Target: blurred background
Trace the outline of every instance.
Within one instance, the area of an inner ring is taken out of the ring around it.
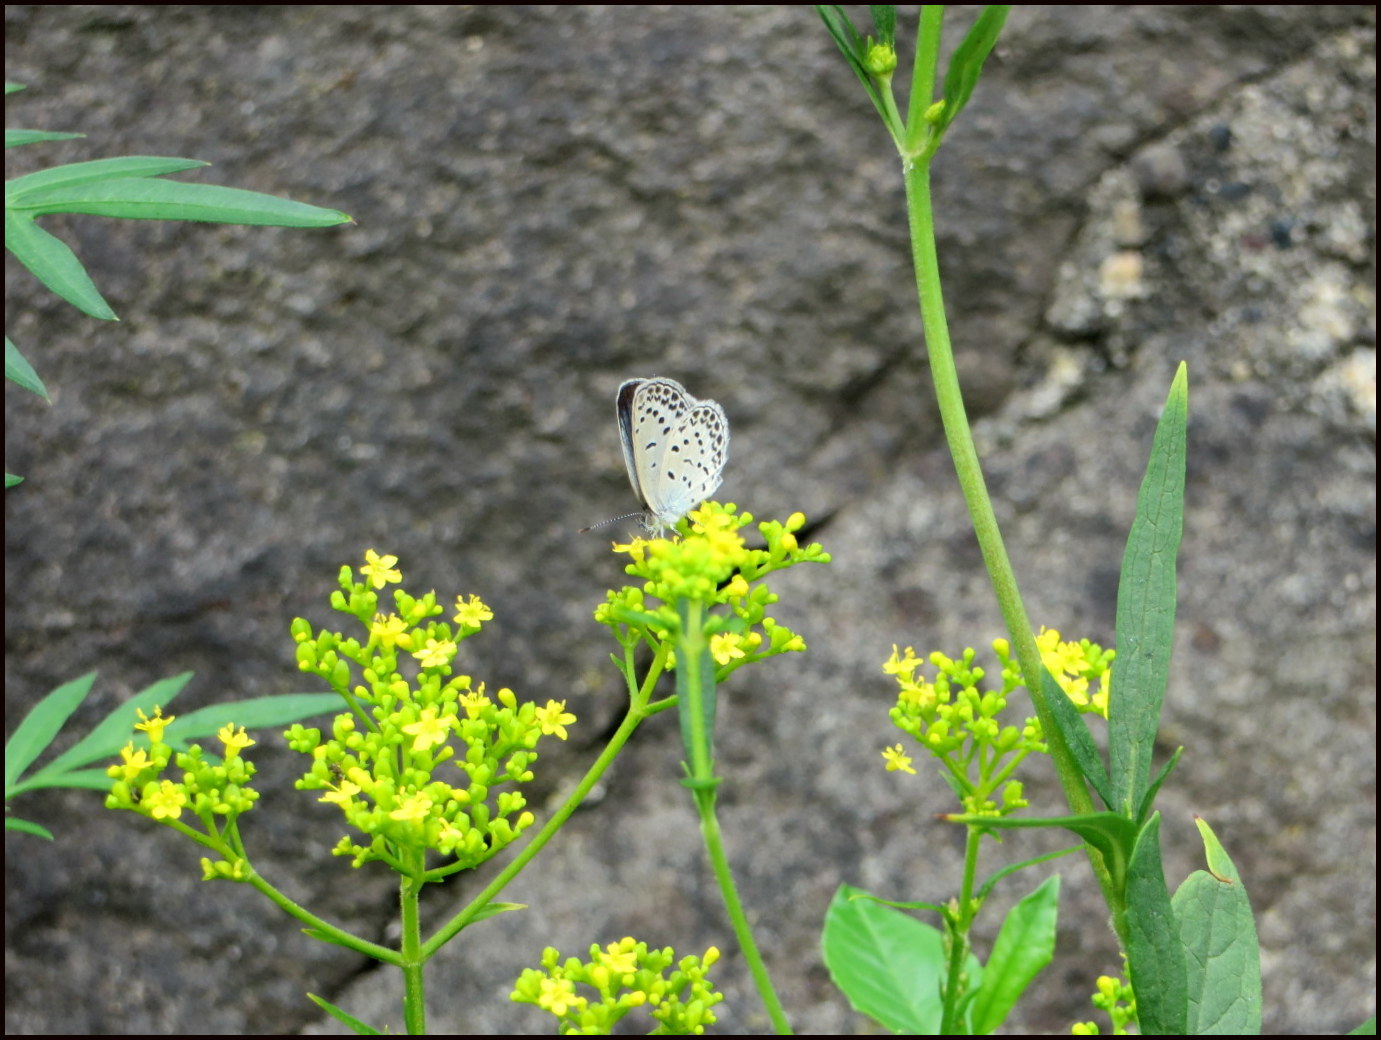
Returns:
[[[663,374],[724,405],[734,432],[722,497],[765,519],[804,510],[834,561],[781,576],[779,614],[811,647],[739,673],[722,689],[718,739],[725,838],[769,965],[798,1032],[874,1032],[832,987],[817,950],[824,909],[841,881],[899,900],[945,901],[956,888],[963,835],[932,820],[952,796],[925,761],[914,778],[882,771],[896,685],[879,670],[895,644],[954,654],[1004,635],[939,429],[916,304],[898,162],[872,106],[809,6],[7,6],[6,19],[7,126],[85,132],[86,139],[11,150],[6,174],[115,155],[186,156],[215,164],[178,178],[257,190],[351,213],[356,225],[317,231],[49,217],[123,320],[101,324],[56,299],[9,258],[6,329],[51,388],[53,403],[7,388],[6,468],[27,480],[6,495],[6,732],[50,689],[93,669],[100,676],[60,747],[152,681],[195,671],[175,709],[316,687],[295,669],[289,622],[336,623],[326,604],[338,570],[371,548],[398,555],[408,589],[481,596],[497,617],[462,649],[465,671],[531,699],[565,698],[580,720],[566,746],[540,759],[534,808],[553,806],[601,748],[624,700],[594,608],[624,576],[605,532],[576,529],[636,508],[621,461],[612,397],[622,379]],[[1159,752],[1187,749],[1160,802],[1170,885],[1203,864],[1193,813],[1207,817],[1244,875],[1262,939],[1266,1033],[1345,1032],[1375,1010],[1375,10],[1362,6],[1018,6],[933,171],[942,271],[962,381],[1002,526],[1033,622],[1110,644],[1120,559],[1156,417],[1182,359],[1190,375],[1189,469],[1176,650]],[[315,991],[378,1026],[401,1024],[398,974],[314,941],[245,886],[202,883],[195,846],[86,792],[44,792],[9,807],[55,831],[55,843],[6,833],[6,1031],[13,1033],[268,1033],[334,1031],[303,995]],[[681,776],[676,720],[663,714],[640,731],[596,797],[504,897],[530,906],[468,930],[429,969],[433,1032],[546,1033],[551,1020],[506,998],[514,979],[549,943],[572,955],[628,934],[687,953],[722,947],[720,1032],[769,1031],[713,887]],[[256,868],[323,916],[384,943],[397,941],[392,875],[332,857],[340,814],[290,786],[303,764],[274,734],[258,734],[261,804],[243,823]],[[1062,1032],[1087,1017],[1096,976],[1120,970],[1097,885],[1079,856],[1064,859],[1059,950],[1007,1031]],[[984,871],[1069,843],[1062,835],[1025,833],[989,849]],[[479,889],[464,877],[429,893],[423,910],[435,928]],[[1005,884],[982,919],[990,929],[1040,878],[1028,872]],[[1043,763],[1027,787],[1033,812],[1059,813],[1059,792]],[[954,47],[978,9],[951,8],[945,43]],[[915,14],[902,12],[902,68],[909,68]]]

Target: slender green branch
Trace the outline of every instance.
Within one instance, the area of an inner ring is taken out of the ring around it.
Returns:
[[[624,719],[606,747],[559,809],[511,862],[460,912],[422,946],[421,955],[425,958],[429,957],[476,918],[490,903],[526,866],[560,829],[602,777],[628,739],[647,716],[645,703],[640,700],[631,705]]]
[[[724,848],[715,810],[715,793],[713,789],[695,790],[695,800],[700,813],[703,839],[736,937],[777,1035],[794,1035],[777,995],[769,974],[754,939],[753,933],[740,900]]]
[[[383,963],[401,966],[401,956],[397,951],[365,940],[328,923],[305,909],[284,894],[251,868],[247,882],[286,913],[307,925],[309,930],[325,940],[359,952]]]

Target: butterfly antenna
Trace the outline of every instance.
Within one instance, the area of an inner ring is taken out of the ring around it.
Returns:
[[[645,513],[632,513],[621,516],[612,518],[578,530],[578,533],[584,534],[611,524],[637,517],[643,517]]]

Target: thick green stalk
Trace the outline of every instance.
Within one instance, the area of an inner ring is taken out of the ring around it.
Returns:
[[[426,1035],[425,985],[424,971],[427,958],[423,955],[420,933],[420,917],[419,898],[423,882],[419,878],[425,866],[425,852],[416,853],[416,874],[404,874],[400,879],[401,935],[400,949],[404,984],[404,1004],[405,1026],[408,1035]]]
[[[1063,788],[1073,813],[1093,812],[1094,807],[1085,784],[1053,718],[1041,687],[1042,662],[992,507],[964,407],[944,311],[934,231],[928,161],[904,157],[903,168],[916,279],[927,348],[940,414],[951,454],[990,579]]]
[[[713,775],[712,732],[713,712],[706,709],[714,693],[715,674],[706,647],[704,630],[706,604],[693,600],[685,600],[679,606],[682,628],[676,642],[676,672],[690,776],[688,781],[700,819],[703,840],[732,926],[761,998],[778,1035],[791,1035],[792,1031],[758,948],[738,894],[723,843],[715,809],[718,779]]]

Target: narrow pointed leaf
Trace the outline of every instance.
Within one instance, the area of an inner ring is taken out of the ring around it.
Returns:
[[[28,713],[7,742],[5,752],[5,783],[7,800],[19,776],[52,742],[67,720],[89,693],[98,673],[92,672],[59,686],[49,693]]]
[[[268,226],[323,227],[349,222],[351,217],[343,213],[243,189],[165,180],[140,176],[30,192],[16,206],[34,214],[68,212],[132,219],[160,219]]]
[[[254,731],[288,725],[309,718],[345,710],[345,704],[339,695],[334,693],[304,693],[273,695],[211,705],[179,717],[165,732],[165,740],[173,746],[212,735],[228,724]]]
[[[45,400],[51,401],[46,388],[28,361],[10,339],[5,337],[5,370],[6,378],[27,390],[41,397]]]
[[[1136,994],[1138,1021],[1142,1035],[1186,1035],[1189,997],[1185,951],[1164,877],[1159,842],[1160,815],[1156,812],[1147,822],[1139,834],[1128,870],[1126,888],[1127,957],[1131,982]]]
[[[1130,816],[1140,808],[1149,785],[1152,752],[1168,681],[1176,605],[1176,558],[1181,540],[1185,475],[1187,413],[1187,369],[1181,363],[1157,428],[1123,561],[1117,602],[1115,644],[1118,656],[1112,671],[1109,704],[1109,730],[1110,774],[1116,798],[1114,808]]]
[[[6,129],[5,134],[5,149],[29,144],[82,138],[86,135],[79,133],[51,132],[16,129]]]
[[[1160,788],[1173,770],[1182,755],[1184,748],[1182,746],[1177,748],[1147,789],[1135,818],[1139,825],[1148,818],[1153,808],[1155,798]]]
[[[878,42],[887,46],[895,48],[896,26],[896,5],[870,5],[870,11],[875,29],[878,35]]]
[[[5,247],[50,290],[88,315],[104,320],[117,320],[115,313],[103,299],[78,259],[68,246],[59,239],[40,228],[26,215],[7,211],[5,223]]]
[[[864,63],[866,56],[866,44],[854,28],[843,8],[837,5],[815,5],[816,10],[842,53],[867,93],[885,124],[887,120],[886,110],[880,93]]]
[[[996,42],[1010,10],[1010,5],[988,5],[953,54],[944,79],[943,92],[945,106],[941,119],[940,130],[947,128],[967,104],[981,75],[983,65]]]
[[[369,1025],[323,998],[309,992],[306,996],[334,1018],[350,1029],[355,1035],[386,1035],[385,1031],[376,1028]]]
[[[5,184],[7,201],[20,201],[27,195],[37,191],[71,187],[112,179],[155,177],[210,165],[202,161],[179,158],[126,156],[60,165],[11,179]]]
[[[41,779],[114,756],[135,736],[134,725],[139,722],[138,709],[151,714],[155,705],[166,708],[194,675],[190,671],[177,676],[160,680],[115,707],[84,737],[75,745],[46,765],[35,775],[35,779]]]
[[[1042,667],[1042,690],[1054,720],[1081,774],[1108,808],[1113,808],[1113,790],[1104,764],[1083,717],[1048,670]]]
[[[46,828],[33,822],[10,816],[5,816],[5,829],[18,831],[30,834],[50,840],[55,840],[53,834]]]

